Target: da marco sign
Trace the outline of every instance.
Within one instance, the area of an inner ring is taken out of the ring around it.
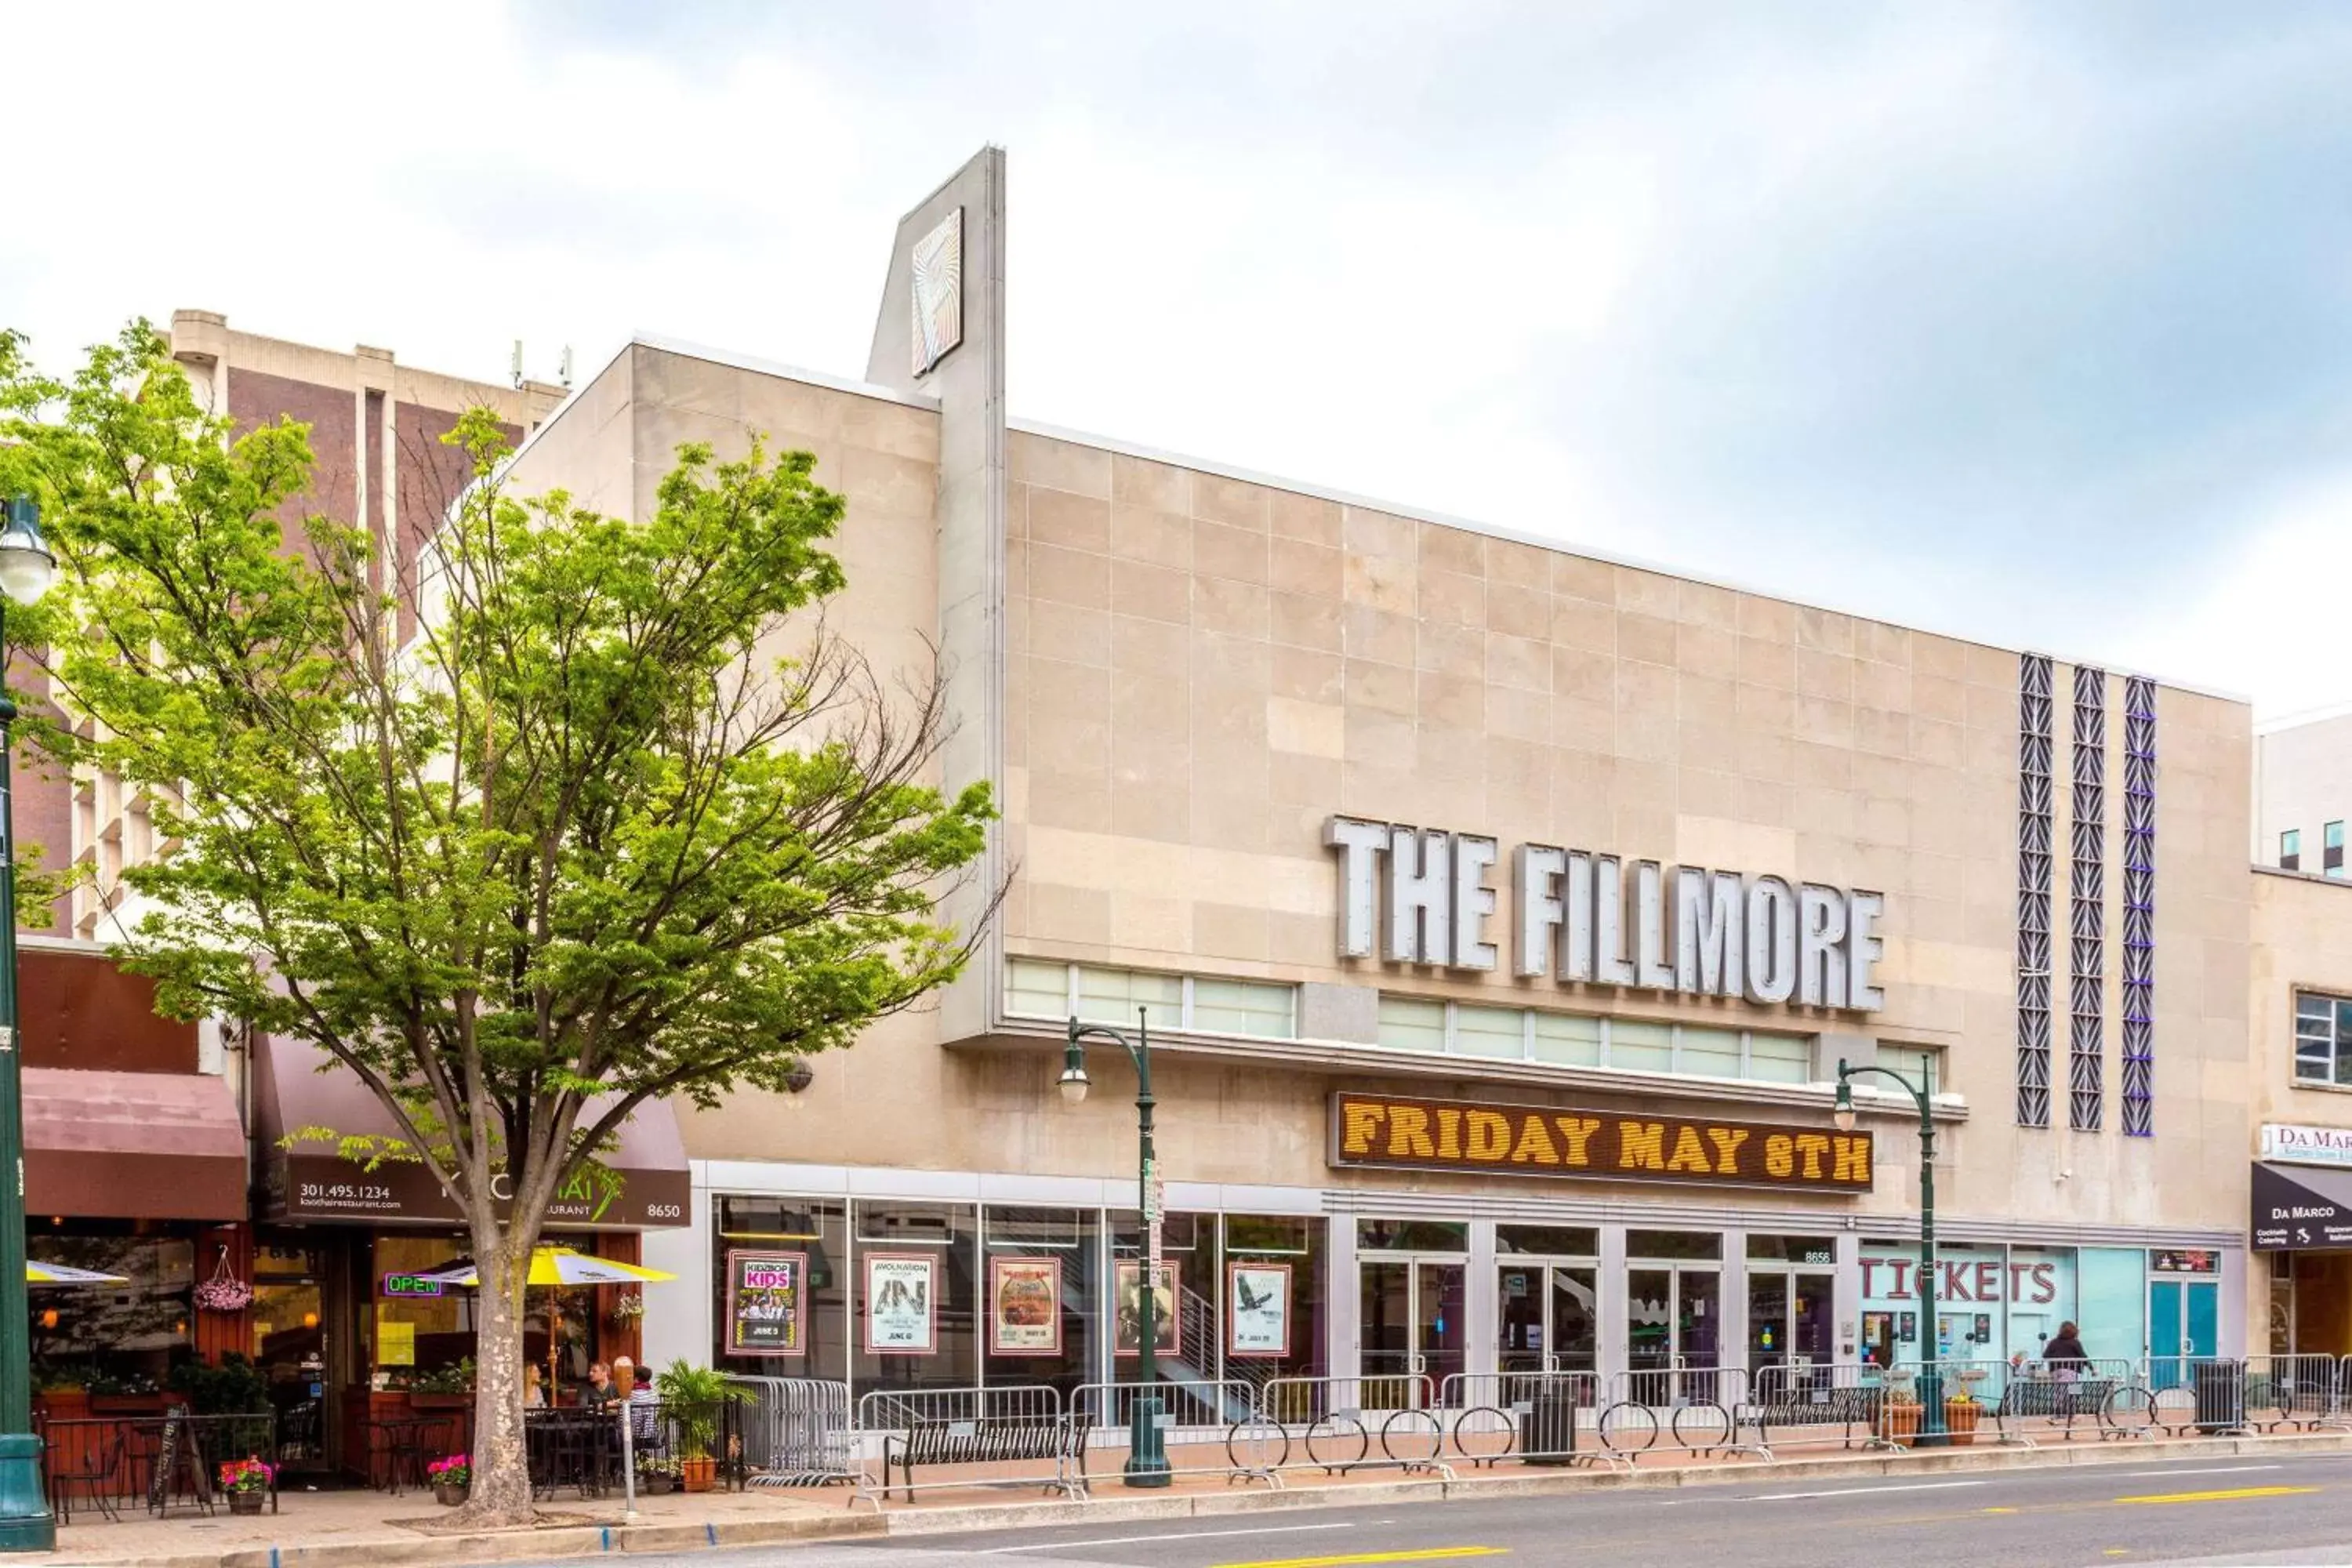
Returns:
[[[1884,909],[1883,895],[1765,875],[1682,866],[1528,843],[1512,850],[1508,878],[1513,900],[1508,940],[1513,973],[1523,978],[1619,987],[1864,1012],[1885,1005],[1875,972],[1885,948],[1876,928]],[[1499,841],[1490,837],[1334,816],[1323,835],[1339,862],[1341,955],[1466,971],[1494,972],[1503,962],[1497,936]]]

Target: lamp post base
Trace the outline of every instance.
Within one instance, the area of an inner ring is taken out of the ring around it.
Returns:
[[[42,1485],[40,1461],[42,1440],[29,1434],[0,1435],[0,1552],[52,1552],[56,1546],[56,1522],[48,1510]]]
[[[1171,1483],[1171,1471],[1165,1455],[1162,1403],[1157,1396],[1139,1396],[1130,1403],[1130,1455],[1122,1470],[1122,1485],[1131,1489],[1167,1489]]]

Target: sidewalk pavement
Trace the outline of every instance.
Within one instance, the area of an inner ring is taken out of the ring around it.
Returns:
[[[429,1535],[417,1529],[447,1517],[427,1493],[294,1492],[284,1495],[278,1515],[151,1518],[134,1501],[116,1523],[78,1508],[54,1555],[29,1554],[16,1561],[86,1568],[369,1568],[541,1562],[625,1552],[677,1552],[829,1540],[1171,1518],[1476,1496],[1566,1494],[1593,1489],[1990,1469],[2300,1452],[2352,1452],[2352,1432],[2326,1431],[2262,1436],[2055,1443],[2032,1447],[1982,1445],[1932,1452],[1868,1453],[1832,1447],[1768,1460],[1654,1450],[1631,1467],[1561,1469],[1507,1462],[1486,1470],[1456,1462],[1453,1478],[1391,1468],[1330,1476],[1313,1469],[1285,1470],[1280,1489],[1203,1470],[1179,1474],[1166,1491],[1129,1491],[1118,1485],[1117,1458],[1094,1465],[1091,1500],[1039,1500],[1040,1490],[955,1486],[917,1493],[918,1502],[851,1506],[853,1488],[771,1489],[640,1499],[636,1521],[624,1522],[619,1499],[558,1499],[541,1505],[550,1521],[537,1529],[462,1535]]]

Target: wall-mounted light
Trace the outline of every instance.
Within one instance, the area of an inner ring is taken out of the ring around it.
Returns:
[[[56,1308],[44,1309],[40,1316],[40,1324],[46,1330],[54,1330],[58,1326],[59,1313]]]
[[[313,1329],[317,1327],[319,1322],[319,1314],[314,1311],[303,1313],[303,1326],[307,1329]]]

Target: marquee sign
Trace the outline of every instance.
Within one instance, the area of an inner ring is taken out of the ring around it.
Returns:
[[[1885,948],[1877,931],[1884,896],[1769,875],[1756,876],[1531,844],[1516,847],[1510,859],[1512,971],[1517,976],[1751,1001],[1867,1012],[1885,1005],[1875,972]],[[1487,929],[1500,900],[1490,879],[1500,861],[1500,844],[1489,837],[1334,816],[1326,826],[1324,843],[1337,852],[1339,879],[1339,955],[1475,972],[1498,969],[1502,952]]]
[[[1658,1183],[1704,1183],[1839,1193],[1867,1193],[1873,1185],[1873,1135],[1699,1117],[1444,1100],[1343,1090],[1332,1095],[1329,1162],[1335,1167],[1401,1167],[1472,1173]]]

